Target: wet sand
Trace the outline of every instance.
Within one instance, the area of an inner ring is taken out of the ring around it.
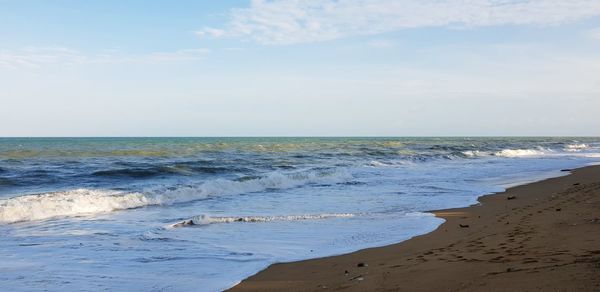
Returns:
[[[575,170],[571,175],[510,188],[506,192],[479,197],[480,204],[471,207],[434,211],[436,215],[447,220],[437,230],[401,243],[383,247],[367,249],[344,255],[273,265],[235,286],[231,291],[332,291],[336,290],[353,291],[600,291],[600,166],[591,166]]]

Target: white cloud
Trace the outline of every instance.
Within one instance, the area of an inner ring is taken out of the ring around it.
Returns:
[[[66,60],[72,63],[78,63],[83,62],[86,58],[77,51],[61,47],[27,47],[19,50],[0,50],[0,66],[7,67],[38,67],[45,64],[49,64],[60,63]]]
[[[228,24],[223,28],[205,28],[197,32],[198,36],[227,37],[237,37],[250,39],[263,44],[289,44],[324,41],[360,35],[371,35],[404,29],[424,27],[475,27],[505,25],[554,25],[578,20],[600,15],[600,1],[596,0],[403,0],[254,0],[249,8],[235,9],[230,10]]]
[[[210,50],[202,48],[198,49],[187,49],[168,52],[155,52],[144,54],[124,55],[114,51],[100,54],[87,54],[80,51],[62,47],[26,47],[26,48],[14,50],[0,50],[0,67],[18,68],[23,67],[30,67],[32,68],[55,64],[69,64],[73,65],[80,64],[95,64],[118,63],[154,63],[169,62],[190,61],[202,59]]]

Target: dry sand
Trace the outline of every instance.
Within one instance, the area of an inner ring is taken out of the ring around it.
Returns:
[[[600,291],[600,166],[590,166],[573,171],[571,175],[511,188],[503,193],[479,197],[481,204],[464,208],[435,211],[436,215],[447,220],[435,231],[395,245],[363,250],[349,254],[290,263],[276,264],[236,285],[231,291],[330,291],[334,290],[355,291]]]

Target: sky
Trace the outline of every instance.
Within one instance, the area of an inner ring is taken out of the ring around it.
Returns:
[[[600,135],[600,0],[333,0],[180,1],[55,0],[0,0],[0,136],[493,136]]]

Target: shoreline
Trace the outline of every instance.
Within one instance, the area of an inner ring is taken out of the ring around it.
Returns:
[[[507,188],[504,192],[483,195],[477,198],[479,203],[466,207],[442,210],[428,211],[445,220],[436,230],[395,244],[365,249],[347,254],[285,263],[276,263],[237,284],[228,291],[304,291],[343,290],[356,291],[372,290],[415,291],[476,291],[481,289],[498,291],[523,290],[600,291],[600,166],[592,165],[571,170],[569,174]]]

